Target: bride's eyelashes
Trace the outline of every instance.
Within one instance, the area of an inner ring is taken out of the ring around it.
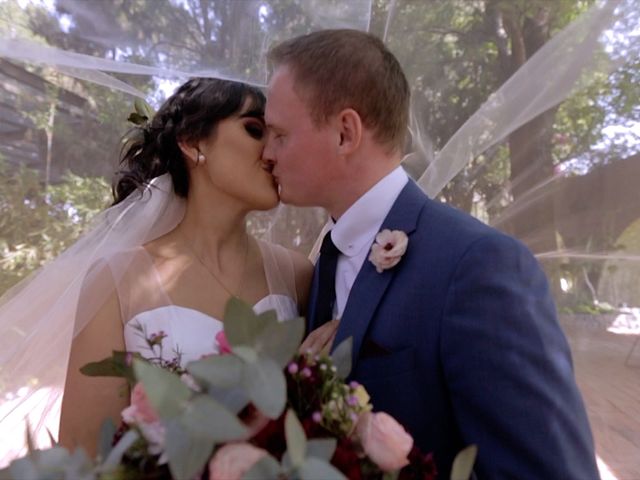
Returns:
[[[255,139],[260,140],[264,137],[265,131],[265,127],[257,121],[252,122],[246,122],[244,126],[248,134]]]

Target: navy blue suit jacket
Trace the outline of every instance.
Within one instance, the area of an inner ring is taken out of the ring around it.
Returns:
[[[404,425],[423,452],[433,452],[441,479],[448,478],[454,456],[467,445],[476,444],[479,452],[474,471],[478,478],[559,479],[585,480],[598,478],[591,433],[582,399],[576,386],[568,344],[559,326],[546,279],[533,255],[520,242],[487,226],[468,215],[427,197],[412,180],[407,183],[381,227],[406,232],[409,238],[408,249],[398,265],[379,274],[369,260],[364,263],[353,286],[333,346],[349,337],[353,337],[353,366],[350,378],[365,385],[375,410],[388,412]],[[317,294],[317,268],[310,296],[309,312],[313,312]],[[316,328],[314,318],[310,317],[307,328]]]

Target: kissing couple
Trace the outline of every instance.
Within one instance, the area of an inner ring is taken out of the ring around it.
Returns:
[[[352,337],[352,379],[364,385],[376,409],[389,413],[405,427],[422,451],[433,452],[441,477],[448,478],[454,455],[470,443],[479,446],[475,472],[477,478],[598,479],[591,431],[575,380],[568,344],[559,326],[546,278],[533,256],[520,242],[445,204],[428,198],[401,167],[408,127],[410,88],[398,61],[377,37],[355,30],[323,30],[283,42],[268,53],[272,70],[266,95],[252,86],[217,79],[193,78],[181,86],[150,119],[127,137],[120,171],[114,186],[114,204],[96,220],[94,229],[37,276],[0,302],[2,332],[17,324],[36,335],[16,336],[16,348],[3,354],[3,365],[17,383],[31,375],[53,386],[44,400],[33,397],[29,414],[48,421],[64,447],[82,446],[93,456],[101,422],[107,417],[117,419],[129,402],[123,379],[85,377],[79,371],[80,366],[120,350],[152,355],[142,333],[153,332],[162,337],[162,355],[185,363],[220,351],[224,309],[229,297],[239,297],[259,311],[275,310],[282,321],[303,314],[307,319],[307,336],[300,349],[321,353]],[[281,203],[323,207],[331,217],[315,267],[303,255],[248,235],[245,218],[251,211],[271,209]],[[0,430],[7,428],[9,417],[0,418]]]

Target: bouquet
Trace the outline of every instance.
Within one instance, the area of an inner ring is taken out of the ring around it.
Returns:
[[[97,459],[93,462],[81,448],[72,453],[59,446],[44,450],[32,450],[26,457],[16,460],[0,474],[0,478],[56,478],[125,480],[130,478],[231,480],[238,479],[412,479],[431,480],[436,478],[436,467],[431,454],[424,454],[414,447],[412,437],[389,414],[373,411],[365,387],[354,382],[344,383],[351,368],[351,339],[337,347],[331,356],[296,353],[304,334],[304,319],[298,318],[280,323],[273,311],[257,315],[250,306],[237,299],[231,299],[226,307],[224,329],[217,337],[221,355],[211,355],[181,368],[179,358],[167,362],[162,356],[146,359],[137,354],[115,351],[112,357],[84,366],[82,372],[89,375],[126,377],[131,386],[131,404],[122,413],[122,423],[118,429],[112,422],[105,422],[101,434]],[[469,479],[475,457],[475,447],[470,447],[459,454],[453,466],[452,479]],[[148,346],[162,349],[163,332],[148,335],[144,332]]]

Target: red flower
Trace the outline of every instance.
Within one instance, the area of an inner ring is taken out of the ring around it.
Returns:
[[[285,415],[283,414],[278,419],[269,421],[250,441],[255,446],[265,449],[272,455],[278,459],[281,459],[286,449],[286,441],[284,429],[284,421]]]
[[[409,454],[408,457],[410,463],[401,470],[399,475],[398,480],[435,480],[437,477],[437,469],[432,453],[424,454],[416,447],[414,447]]]
[[[361,462],[354,444],[350,440],[343,438],[338,440],[337,446],[331,461],[331,463],[347,477],[351,480],[362,480]]]

